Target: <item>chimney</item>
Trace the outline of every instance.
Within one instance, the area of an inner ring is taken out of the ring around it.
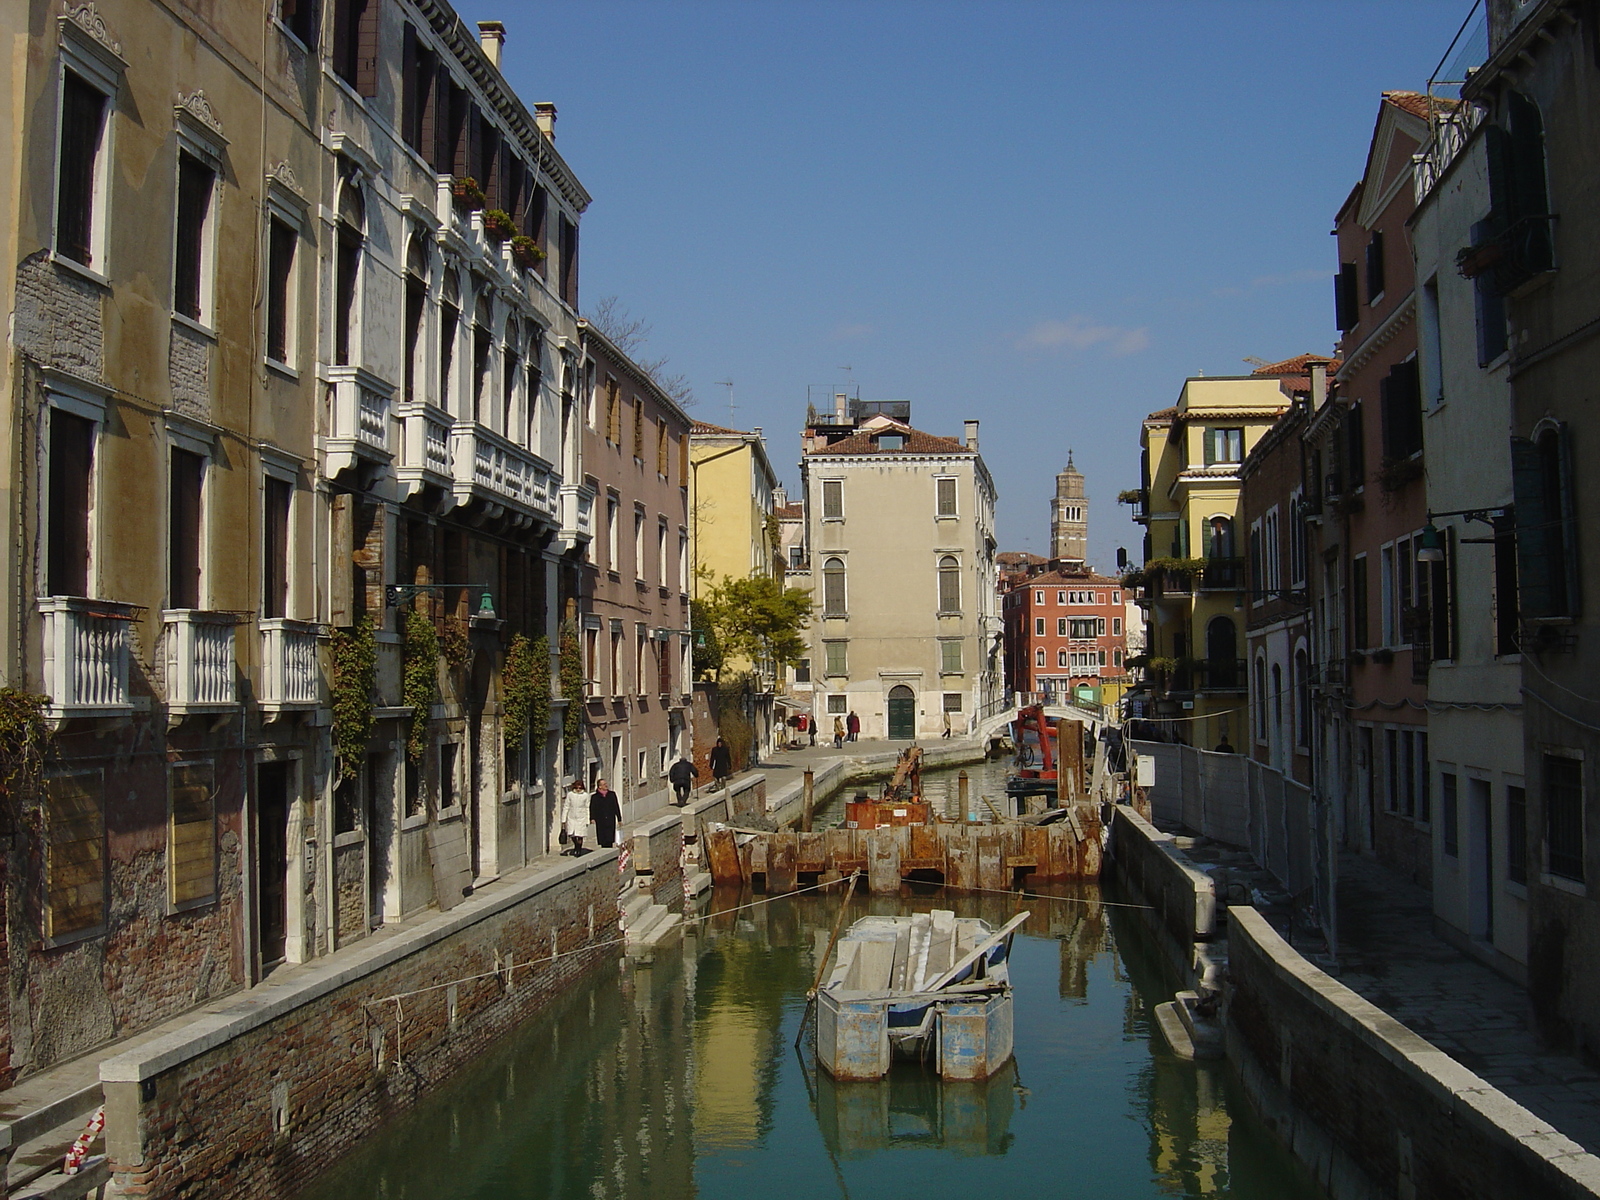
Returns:
[[[975,419],[969,419],[964,422],[964,441],[966,448],[976,452],[979,448],[978,432],[979,428],[979,421]]]
[[[553,143],[555,138],[554,129],[557,116],[557,110],[554,102],[535,102],[534,107],[534,123],[544,137]]]
[[[501,21],[488,20],[478,22],[481,48],[491,64],[498,70],[501,66],[502,52],[505,40],[505,28]]]
[[[835,413],[836,423],[840,424],[844,424],[846,419],[847,403],[847,395],[844,393],[835,393]]]

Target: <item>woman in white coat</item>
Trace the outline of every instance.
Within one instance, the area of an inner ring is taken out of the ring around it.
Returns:
[[[580,779],[575,777],[572,781],[569,789],[564,798],[562,814],[563,826],[571,844],[561,853],[579,857],[583,852],[583,840],[587,836],[590,817],[590,798]]]

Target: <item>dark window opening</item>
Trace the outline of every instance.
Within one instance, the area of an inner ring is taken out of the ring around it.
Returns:
[[[56,223],[56,247],[59,253],[86,266],[92,263],[91,243],[93,234],[95,175],[103,133],[106,96],[69,70],[64,77]]]
[[[291,303],[291,285],[297,233],[287,223],[270,217],[268,231],[269,247],[267,311],[267,356],[272,360],[287,363],[289,354],[289,319]]]
[[[457,803],[457,783],[456,779],[459,745],[455,743],[442,743],[440,747],[439,768],[439,809],[453,808]]]
[[[1536,440],[1512,438],[1519,606],[1522,614],[1531,617],[1576,616],[1579,605],[1578,574],[1573,568],[1576,551],[1571,438],[1566,425],[1545,429]]]
[[[200,607],[202,496],[206,461],[201,456],[175,448],[171,451],[169,501],[169,606],[174,609],[194,609]]]
[[[1357,276],[1357,269],[1355,263],[1342,263],[1338,274],[1334,277],[1335,289],[1336,324],[1341,333],[1347,332],[1355,328],[1359,321],[1359,300]]]
[[[377,73],[379,0],[336,0],[332,65],[337,75],[364,97],[376,96],[377,91]]]
[[[406,281],[405,312],[405,357],[403,367],[403,383],[405,399],[409,401],[415,398],[418,347],[423,323],[427,292],[426,281],[413,274],[408,274]]]
[[[190,154],[180,152],[179,165],[174,280],[174,309],[185,316],[197,320],[201,318],[205,238],[215,179],[215,174],[211,168]]]
[[[1527,805],[1525,788],[1518,786],[1508,786],[1506,790],[1507,832],[1507,850],[1506,877],[1509,882],[1527,884]]]
[[[1518,598],[1518,576],[1515,522],[1513,516],[1506,515],[1493,518],[1494,538],[1494,582],[1495,655],[1500,656],[1520,653],[1520,608]]]
[[[267,618],[281,618],[287,616],[289,535],[293,488],[290,482],[270,476],[265,479],[264,498],[264,547],[262,615]]]
[[[1368,575],[1368,557],[1363,556],[1352,559],[1351,572],[1352,649],[1363,649],[1370,645],[1369,632]]]
[[[431,161],[434,151],[435,89],[439,75],[437,56],[421,42],[414,27],[406,24],[403,36],[401,96],[401,135],[408,145]]]
[[[579,231],[577,225],[562,214],[560,221],[560,294],[563,301],[574,309],[578,309],[578,269]]]
[[[50,448],[48,495],[47,591],[51,596],[88,596],[89,531],[95,423],[57,408],[50,409]]]
[[[1385,290],[1384,236],[1382,232],[1374,230],[1371,234],[1366,251],[1366,267],[1367,301],[1370,306]]]
[[[1383,448],[1385,460],[1404,460],[1423,449],[1423,433],[1420,380],[1417,360],[1413,358],[1393,367],[1385,378],[1380,381],[1380,404],[1383,426]]]
[[[315,49],[317,42],[319,8],[317,0],[280,0],[279,18],[283,25],[308,49]]]
[[[335,363],[348,366],[351,362],[353,328],[355,320],[356,296],[362,246],[362,237],[359,231],[342,223],[339,227],[336,252],[335,337]]]
[[[1582,882],[1584,876],[1582,760],[1546,754],[1543,758],[1547,867],[1551,874]]]
[[[493,338],[490,330],[482,323],[475,323],[473,329],[474,358],[473,362],[474,378],[473,407],[472,420],[481,421],[485,387],[488,381]]]
[[[440,323],[441,327],[439,353],[440,369],[439,392],[441,407],[449,409],[452,390],[452,376],[454,352],[460,321],[459,309],[447,303],[440,306]]]

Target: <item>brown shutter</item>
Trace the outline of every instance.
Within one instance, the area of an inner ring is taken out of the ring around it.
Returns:
[[[48,593],[60,596],[86,596],[88,591],[88,535],[95,429],[95,423],[57,408],[50,411],[47,583]]]
[[[354,87],[359,94],[369,98],[377,95],[378,85],[379,29],[380,22],[381,0],[357,0],[359,8],[356,24],[356,55]]]
[[[215,896],[217,876],[215,802],[213,770],[211,763],[175,764],[171,769],[171,789],[168,866],[170,900],[175,905],[191,904],[208,900]]]
[[[200,574],[201,506],[205,460],[199,456],[175,447],[171,452],[169,502],[169,606],[176,609],[198,609],[200,602]]]
[[[90,242],[95,165],[103,123],[105,96],[69,70],[63,84],[61,147],[58,182],[56,243],[59,253],[88,266],[91,262]]]

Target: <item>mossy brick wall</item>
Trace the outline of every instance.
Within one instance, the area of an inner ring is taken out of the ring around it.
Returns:
[[[336,983],[239,1033],[230,1028],[184,1045],[149,1047],[144,1065],[130,1064],[133,1054],[107,1064],[108,1149],[119,1194],[144,1197],[269,1198],[294,1196],[379,1125],[410,1106],[543,1007],[590,967],[617,954],[616,862],[610,854],[505,908],[488,913],[395,960],[337,976]],[[509,960],[518,965],[511,974],[465,981]],[[384,997],[463,980],[406,998],[398,1006]],[[375,955],[383,948],[374,940],[360,948]]]

